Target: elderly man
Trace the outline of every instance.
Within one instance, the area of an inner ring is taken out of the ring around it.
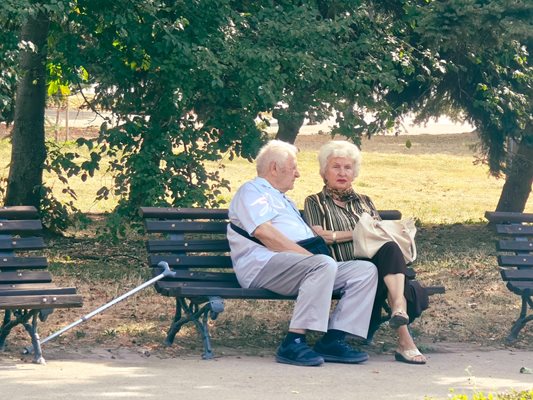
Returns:
[[[346,333],[366,338],[377,284],[377,269],[372,263],[358,260],[338,263],[327,255],[311,253],[297,244],[298,241],[312,237],[314,233],[302,218],[294,203],[284,195],[294,187],[294,182],[299,176],[296,158],[297,148],[285,142],[274,140],[266,144],[260,151],[256,159],[257,177],[241,186],[231,202],[229,209],[229,219],[237,228],[227,227],[233,265],[241,286],[267,289],[282,295],[297,296],[288,333],[276,352],[276,361],[283,363],[305,366],[317,366],[324,362],[359,363],[368,360],[368,354],[352,349],[345,341]],[[307,330],[326,332],[312,349],[306,343]],[[330,317],[329,313],[333,291],[340,291],[343,295]],[[254,237],[258,242],[249,239]]]

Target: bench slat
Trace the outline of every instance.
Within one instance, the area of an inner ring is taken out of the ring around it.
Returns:
[[[533,213],[506,212],[492,212],[486,211],[485,216],[490,222],[495,223],[517,223],[528,222],[533,223]]]
[[[511,267],[513,266],[522,267],[533,267],[533,255],[502,255],[497,257],[499,266]]]
[[[228,239],[220,240],[148,240],[147,245],[147,249],[149,253],[166,252],[226,252],[230,251]]]
[[[172,219],[176,218],[183,219],[228,219],[228,209],[215,209],[193,208],[183,208],[161,207],[140,207],[140,214],[142,218],[155,218]]]
[[[194,256],[170,255],[166,256],[156,255],[151,255],[149,258],[149,262],[151,266],[155,267],[159,262],[164,261],[168,263],[170,267],[175,268],[232,268],[232,264],[230,256]]]
[[[531,295],[533,288],[533,281],[508,281],[506,287],[514,293],[520,296],[522,296],[527,289]]]
[[[20,238],[4,239],[0,239],[0,250],[35,250],[44,249],[46,246],[42,237],[29,237],[27,238]]]
[[[220,281],[233,282],[238,282],[235,274],[231,272],[211,272],[183,270],[174,270],[175,276],[170,278],[164,278],[161,282],[170,282],[174,280],[207,281],[215,281],[222,282]],[[163,271],[160,269],[154,268],[154,276],[159,274]]]
[[[277,294],[266,289],[233,287],[214,287],[180,286],[169,285],[170,282],[157,282],[156,289],[162,294],[173,297],[195,297],[204,298],[208,296],[219,296],[230,299],[254,299],[287,300],[295,299],[295,296],[285,296]],[[436,287],[427,287],[429,293],[434,294],[442,294],[446,292],[443,287],[438,286]],[[340,299],[340,293],[333,293],[332,299]]]
[[[178,288],[168,291],[168,296],[192,297],[220,296],[229,299],[260,299],[283,300],[295,299],[292,297],[279,295],[263,289],[259,289],[227,288],[194,288],[189,287],[185,288]]]
[[[27,283],[25,284],[34,283],[44,283],[51,282],[51,274],[47,271],[29,271],[19,272],[9,271],[0,273],[0,284],[8,284]]]
[[[232,281],[170,281],[165,281],[163,280],[158,282],[157,286],[167,288],[186,288],[184,287],[193,288],[238,288],[242,289],[238,282]]]
[[[498,234],[504,234],[516,236],[528,236],[533,235],[533,225],[523,225],[514,224],[510,225],[496,225],[496,230]]]
[[[145,222],[146,231],[152,233],[187,233],[185,232],[194,233],[227,233],[227,222],[223,222],[181,221],[174,220],[158,221],[149,220]]]
[[[0,219],[35,219],[40,217],[36,208],[32,206],[9,206],[5,207],[0,207]]]
[[[76,288],[72,287],[67,288],[47,287],[33,287],[36,285],[32,285],[32,287],[23,289],[12,289],[4,290],[0,289],[0,296],[13,296],[36,295],[51,295],[72,294],[76,294]]]
[[[4,296],[0,297],[0,309],[40,309],[59,308],[82,307],[82,298],[78,295],[37,295],[33,296]]]
[[[445,294],[445,287],[443,286],[425,286],[425,287],[427,291],[428,295],[441,294]]]
[[[140,207],[140,216],[145,219],[151,218],[158,219],[201,219],[228,219],[228,209],[216,209],[194,208],[183,208],[161,207]],[[396,210],[379,210],[380,217],[385,220],[396,220],[401,219],[402,215],[400,211]]]
[[[48,267],[48,263],[46,257],[4,257],[0,256],[0,270],[11,269],[43,269]]]
[[[0,291],[13,290],[30,290],[35,289],[35,284],[15,283],[11,283],[13,284],[0,284]],[[57,287],[53,284],[54,283],[49,282],[45,283],[39,283],[38,287],[44,289],[53,289]]]
[[[295,296],[285,296],[277,294],[266,289],[231,287],[205,287],[181,286],[183,287],[162,288],[164,294],[168,296],[189,297],[195,297],[204,298],[208,296],[218,296],[230,299],[249,299],[292,300],[296,298]],[[339,298],[339,294],[334,294],[331,298]]]
[[[520,270],[514,269],[503,269],[503,267],[500,271],[503,281],[533,281],[533,269],[524,269]]]
[[[497,243],[497,251],[518,251],[529,252],[527,251],[533,252],[533,241],[528,241],[506,240],[498,240]]]
[[[34,234],[42,231],[42,225],[40,220],[9,220],[5,221],[0,221],[0,233],[20,234],[27,233],[32,233]]]

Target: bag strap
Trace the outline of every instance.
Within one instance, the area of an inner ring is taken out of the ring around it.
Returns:
[[[258,239],[249,235],[245,230],[241,228],[234,224],[235,223],[230,222],[230,227],[236,232],[249,240],[256,242],[256,243],[264,246],[264,244]]]
[[[266,247],[260,240],[255,237],[251,236],[243,229],[234,224],[235,223],[230,222],[230,227],[236,232],[242,236],[258,244]],[[312,228],[304,221],[308,226],[313,233],[313,237],[317,237],[318,236]]]

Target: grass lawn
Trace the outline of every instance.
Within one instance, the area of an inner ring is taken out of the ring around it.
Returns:
[[[363,161],[360,175],[355,182],[355,190],[369,195],[380,209],[400,209],[404,216],[414,216],[423,223],[468,223],[485,221],[483,215],[486,210],[494,210],[498,201],[504,180],[489,176],[487,166],[473,163],[478,158],[473,148],[477,142],[475,134],[401,136],[376,136],[369,140],[364,138],[362,145]],[[323,185],[318,172],[317,151],[321,144],[329,140],[329,136],[317,135],[299,136],[296,144],[301,149],[298,160],[301,177],[289,195],[301,208],[306,195],[320,191]],[[77,177],[71,178],[70,184],[79,197],[74,204],[84,212],[99,213],[111,211],[118,200],[113,198],[103,201],[94,202],[95,194],[100,186],[112,186],[112,177],[101,171],[85,183]],[[221,197],[229,203],[235,190],[245,181],[255,176],[255,165],[243,159],[208,164],[208,168],[220,169],[222,176],[231,182],[232,191],[223,193]],[[10,146],[6,138],[0,141],[0,178],[7,178],[10,155]],[[60,181],[49,175],[45,175],[46,183],[54,188],[57,198],[69,200],[61,191],[63,187]],[[526,211],[533,212],[533,199],[527,203]],[[61,144],[65,148],[75,149],[71,144]],[[410,148],[406,147],[407,140],[411,144]]]
[[[446,342],[476,343],[501,348],[512,323],[518,315],[520,306],[519,298],[506,289],[500,278],[495,257],[493,233],[487,229],[483,215],[486,210],[494,210],[504,181],[489,177],[486,166],[474,165],[475,155],[471,147],[477,142],[473,134],[456,135],[380,137],[362,141],[363,163],[360,177],[356,181],[356,190],[370,195],[379,209],[400,209],[404,216],[414,216],[420,221],[417,237],[419,258],[415,265],[419,280],[426,285],[439,284],[446,286],[447,294],[432,296],[430,308],[412,326],[417,341],[424,352],[438,351],[439,343]],[[94,235],[102,220],[96,216],[90,226],[71,229],[65,237],[48,238],[51,269],[59,284],[78,287],[84,298],[84,309],[57,311],[42,326],[41,337],[51,333],[143,282],[151,275],[146,264],[146,254],[142,235],[132,232],[117,245]],[[174,302],[158,295],[151,289],[147,289],[46,345],[51,347],[124,346],[163,355],[200,354],[201,344],[193,327],[184,327],[171,348],[165,348],[161,344],[171,320]],[[280,301],[262,302],[230,300],[226,302],[226,309],[212,325],[211,330],[215,351],[245,354],[271,353],[286,330],[293,303]],[[329,137],[315,135],[298,138],[300,178],[290,196],[301,206],[306,195],[319,191],[322,187],[316,159],[317,148]],[[78,207],[86,212],[99,213],[111,210],[115,201],[94,203],[93,195],[103,183],[109,184],[111,177],[99,175],[87,183],[73,180],[72,185],[79,195]],[[211,164],[209,168],[223,168],[223,175],[230,180],[233,191],[243,182],[255,176],[255,166],[242,159],[220,164]],[[379,331],[370,352],[391,352],[397,340],[386,327]],[[520,335],[520,339],[514,346],[533,350],[533,324],[529,323]],[[4,179],[8,174],[9,146],[5,140],[0,145],[0,174]],[[8,350],[14,353],[26,342],[26,333],[17,331]],[[529,200],[526,211],[533,212],[533,200]],[[233,192],[222,194],[229,202]],[[405,144],[408,139],[412,145],[409,149]]]

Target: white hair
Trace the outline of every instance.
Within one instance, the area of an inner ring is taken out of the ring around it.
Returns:
[[[296,158],[298,150],[297,147],[289,143],[278,140],[271,140],[261,148],[256,158],[256,168],[258,176],[263,177],[267,172],[272,162],[275,162],[277,166],[282,166],[287,160],[290,157]]]
[[[338,141],[331,141],[321,147],[319,151],[318,158],[320,169],[320,175],[324,177],[328,161],[331,157],[345,157],[353,161],[354,177],[357,177],[359,174],[362,158],[359,148],[354,144],[347,141]]]

